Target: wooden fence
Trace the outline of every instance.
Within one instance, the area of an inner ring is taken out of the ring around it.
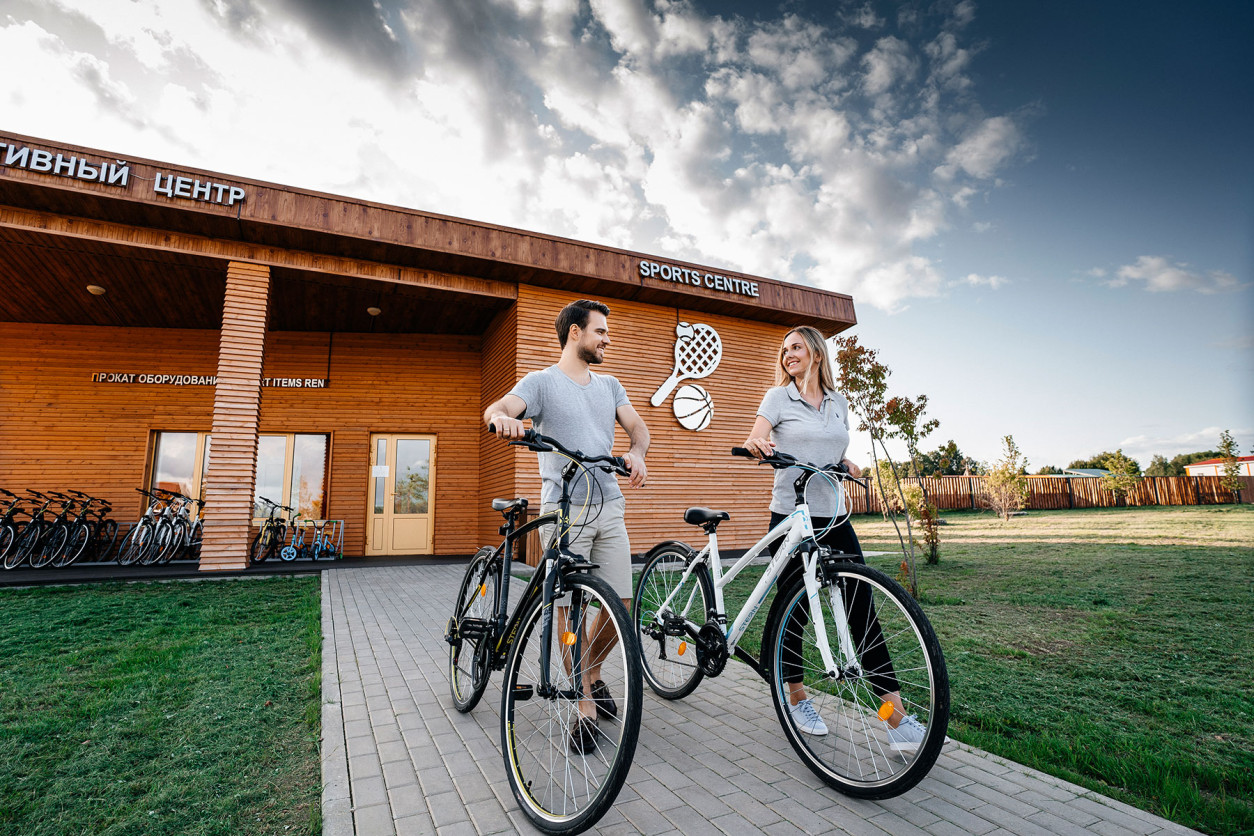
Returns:
[[[1025,508],[1031,510],[1051,510],[1104,507],[1209,505],[1234,503],[1234,497],[1222,487],[1221,476],[1144,477],[1122,498],[1101,487],[1101,478],[1090,477],[1028,476],[1028,498]],[[922,482],[930,500],[941,510],[983,509],[984,476],[944,476],[904,480],[909,484]],[[867,479],[868,487],[852,484],[847,488],[857,514],[882,513],[882,503],[873,485]],[[1241,503],[1254,504],[1254,477],[1242,476]]]

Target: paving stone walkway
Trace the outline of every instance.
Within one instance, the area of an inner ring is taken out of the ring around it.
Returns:
[[[816,834],[1074,834],[1184,834],[1196,832],[1060,780],[954,742],[948,742],[931,774],[904,796],[876,803],[848,798],[827,787],[801,765],[780,731],[766,685],[743,665],[731,662],[722,677],[704,682],[690,697],[673,703],[659,699],[646,688],[641,731],[634,764],[616,803],[591,832],[606,834]],[[326,836],[382,836],[537,833],[517,808],[505,778],[499,742],[500,674],[496,675],[479,705],[469,716],[456,713],[449,699],[443,630],[464,569],[461,564],[338,568],[322,573],[323,665],[323,831]]]

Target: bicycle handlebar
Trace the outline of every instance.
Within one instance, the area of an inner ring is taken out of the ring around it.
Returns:
[[[789,454],[777,451],[768,456],[760,458],[746,448],[740,447],[732,447],[731,455],[754,459],[775,469],[786,469],[792,467],[802,467],[836,476],[841,479],[863,484],[862,480],[856,478],[849,474],[848,468],[842,463],[830,464],[822,466],[807,462],[802,462]]]
[[[553,438],[544,435],[532,429],[525,429],[523,439],[507,442],[513,446],[523,446],[538,452],[559,452],[583,464],[600,465],[602,470],[623,476],[631,477],[624,458],[615,456],[589,456],[577,450],[572,451]],[[489,424],[489,432],[496,433],[495,425]]]

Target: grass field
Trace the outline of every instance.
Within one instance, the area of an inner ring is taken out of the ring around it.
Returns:
[[[307,834],[320,832],[320,770],[317,747],[320,718],[320,601],[317,577],[0,590],[0,835],[105,834]]]
[[[952,704],[951,737],[1082,785],[1207,833],[1254,833],[1254,539],[1254,506],[1231,506],[1035,512],[1003,522],[989,513],[944,513],[939,566],[919,565],[920,596],[944,648],[951,678]],[[866,551],[896,549],[891,527],[874,516],[853,520]],[[897,557],[872,557],[867,561],[895,575],[899,552]]]

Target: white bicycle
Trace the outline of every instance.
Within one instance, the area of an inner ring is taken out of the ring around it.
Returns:
[[[732,654],[767,680],[781,725],[797,754],[825,783],[851,796],[876,799],[900,795],[916,785],[932,767],[945,740],[949,711],[949,685],[943,655],[933,630],[918,603],[891,577],[817,543],[827,529],[816,534],[804,491],[816,474],[832,485],[844,514],[832,520],[829,528],[848,519],[842,480],[850,478],[838,465],[816,466],[778,452],[760,461],[778,469],[798,467],[794,511],[724,572],[715,531],[729,513],[700,507],[688,508],[683,520],[706,531],[708,544],[698,552],[680,541],[661,542],[647,554],[634,599],[633,613],[646,681],[659,696],[675,700],[690,694],[705,676],[719,676]],[[780,537],[783,541],[730,627],[724,604],[724,587]],[[802,560],[803,575],[777,594],[766,618],[759,661],[738,645],[788,561]],[[819,718],[798,716],[788,695],[800,682]],[[744,448],[732,448],[733,455],[756,458]]]

